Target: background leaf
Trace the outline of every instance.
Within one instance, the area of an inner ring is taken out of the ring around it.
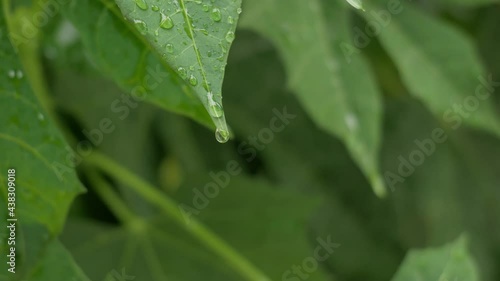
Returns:
[[[282,55],[289,75],[288,84],[319,127],[337,136],[343,140],[357,163],[371,183],[375,192],[379,195],[385,194],[385,188],[378,171],[378,154],[380,139],[380,96],[370,71],[362,57],[358,56],[351,59],[345,56],[341,46],[349,37],[348,22],[348,11],[346,5],[341,5],[339,1],[274,1],[249,1],[245,3],[245,11],[241,26],[257,31],[274,43]],[[330,28],[335,28],[335,33],[328,32]]]
[[[67,160],[70,153],[62,136],[36,98],[29,84],[17,55],[7,36],[9,32],[6,21],[6,15],[11,12],[4,10],[6,6],[2,5],[0,9],[0,53],[2,57],[2,63],[0,68],[0,116],[3,125],[0,129],[0,147],[2,154],[0,182],[2,207],[2,219],[13,218],[6,212],[7,200],[7,169],[16,169],[16,206],[15,210],[17,241],[17,272],[16,278],[27,278],[30,271],[38,262],[37,257],[42,256],[53,239],[62,229],[69,207],[76,195],[84,191],[74,172],[72,163]],[[2,243],[0,248],[5,254],[7,233],[2,233]],[[2,265],[1,278],[12,278],[12,276],[4,277],[5,274],[10,274]],[[6,265],[7,256],[3,254],[0,260],[2,264]]]
[[[500,133],[500,124],[496,113],[492,106],[491,94],[495,87],[495,82],[490,81],[491,75],[487,74],[478,56],[473,43],[460,31],[446,23],[424,14],[409,4],[404,4],[398,9],[401,14],[391,16],[381,5],[376,7],[389,16],[389,20],[383,20],[379,37],[382,44],[394,61],[400,72],[404,82],[412,94],[426,104],[433,113],[454,128],[464,123],[490,132],[497,135]],[[367,20],[374,20],[373,15],[367,12],[365,16]]]
[[[397,281],[417,279],[430,280],[459,280],[474,281],[479,280],[477,270],[467,251],[466,244],[466,239],[462,237],[451,243],[440,248],[436,249],[414,250],[409,253],[402,265],[392,280]]]

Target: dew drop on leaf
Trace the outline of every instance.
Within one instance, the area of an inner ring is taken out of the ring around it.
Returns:
[[[207,97],[208,98],[209,112],[212,117],[219,118],[223,116],[223,110],[222,106],[213,99],[213,94],[210,92],[208,92]]]
[[[242,12],[242,8],[237,8],[237,14],[241,14]]]
[[[187,71],[184,67],[180,67],[177,69],[181,77],[181,78],[186,79],[187,75]]]
[[[148,8],[147,2],[146,4],[145,0],[135,0],[136,5],[137,5],[140,9],[145,10]]]
[[[173,53],[174,51],[174,47],[173,45],[169,43],[170,44],[165,45],[167,46],[165,47],[167,52],[169,53]]]
[[[226,41],[230,43],[233,42],[234,38],[235,40],[235,36],[234,32],[231,31],[227,32],[227,33],[225,37]]]
[[[152,10],[155,11],[159,11],[159,7],[155,5],[152,5]]]
[[[197,78],[193,75],[192,74],[189,78],[189,82],[192,86],[196,86],[198,83],[198,82]]]
[[[161,13],[161,15],[160,26],[165,29],[170,29],[174,27],[174,24],[171,18],[170,17],[165,15],[166,14]]]
[[[134,24],[141,34],[146,34],[148,29],[146,23],[144,21],[140,20],[134,20]]]
[[[220,22],[222,18],[221,11],[217,8],[215,8],[212,10],[210,15],[212,20],[216,22]]]
[[[234,24],[234,18],[231,16],[229,16],[228,19],[228,23],[230,24]]]

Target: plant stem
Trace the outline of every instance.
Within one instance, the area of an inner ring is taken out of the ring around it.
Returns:
[[[94,189],[109,208],[113,214],[117,217],[119,221],[126,225],[130,225],[140,219],[136,215],[129,211],[129,209],[120,198],[112,188],[97,172],[92,169],[87,169],[86,174]]]
[[[87,158],[88,162],[96,166],[127,185],[144,198],[161,209],[168,216],[211,249],[215,253],[221,257],[244,277],[250,281],[267,281],[271,280],[245,258],[238,253],[215,234],[193,218],[186,219],[178,207],[176,202],[171,199],[154,187],[118,164],[109,158],[99,153],[95,152]]]

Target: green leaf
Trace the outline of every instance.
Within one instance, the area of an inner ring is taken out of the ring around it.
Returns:
[[[382,28],[379,37],[383,45],[396,64],[406,85],[412,94],[424,102],[434,114],[453,126],[458,123],[457,119],[471,126],[485,130],[500,136],[500,123],[492,105],[491,90],[492,85],[487,85],[491,76],[487,75],[472,41],[453,26],[424,14],[407,3],[401,15],[393,16],[392,20]],[[368,20],[373,20],[372,13],[363,13]],[[487,95],[489,91],[489,97],[481,98]],[[462,115],[461,111],[466,111]]]
[[[338,1],[265,0],[246,1],[244,16],[240,22],[243,27],[255,30],[273,42],[283,56],[289,79],[288,83],[291,90],[293,90],[311,117],[319,127],[341,138],[348,148],[353,158],[370,181],[375,192],[379,195],[385,194],[385,188],[378,171],[378,155],[380,139],[381,106],[380,95],[369,67],[361,56],[348,59],[341,44],[350,38],[349,25],[349,11],[346,5],[340,5]],[[335,33],[329,30],[335,28]]]
[[[87,222],[69,223],[62,239],[72,252],[79,263],[94,280],[101,280],[110,268],[126,268],[128,273],[142,280],[199,280],[201,275],[206,280],[243,280],[240,276],[229,267],[227,263],[212,254],[205,246],[167,219],[164,214],[144,222],[140,228],[118,227]],[[312,254],[305,230],[305,225],[310,212],[318,201],[297,194],[276,190],[263,180],[252,180],[242,177],[235,177],[216,197],[209,199],[209,204],[193,216],[204,223],[259,268],[273,280],[281,280],[283,274],[295,264],[299,264]],[[185,187],[177,197],[182,204],[193,208],[193,189]],[[310,280],[326,280],[321,269],[310,273]],[[199,180],[200,186],[211,179]],[[326,241],[336,242],[326,237],[318,237]],[[314,247],[321,245],[316,241]],[[101,259],[94,259],[97,254]]]
[[[49,244],[40,264],[33,272],[30,277],[29,281],[47,281],[54,280],[54,276],[61,280],[76,281],[90,281],[88,278],[76,264],[69,252],[65,248],[58,240],[55,240]]]
[[[177,74],[193,87],[195,92],[206,108],[218,128],[227,131],[227,127],[222,109],[222,85],[228,53],[235,36],[235,30],[241,8],[241,0],[198,1],[182,0],[155,1],[149,0],[116,0],[116,2],[127,19],[134,23],[137,28],[169,65],[175,70]]]
[[[214,127],[209,115],[189,84],[182,79],[149,45],[144,39],[123,17],[115,4],[96,0],[85,0],[61,6],[62,11],[67,19],[72,23],[79,33],[90,60],[102,73],[113,80],[127,93],[138,97],[130,102],[123,99],[119,102],[108,105],[113,113],[121,115],[126,111],[124,106],[131,110],[139,102],[143,100],[153,103],[163,108],[189,117],[209,127]]]
[[[479,276],[473,260],[467,249],[467,243],[465,237],[461,237],[456,240],[439,248],[433,248],[421,250],[411,250],[405,259],[392,281],[423,280],[453,281],[457,280],[470,281],[479,281]]]
[[[67,145],[64,139],[34,95],[19,59],[7,36],[9,32],[6,21],[6,16],[11,10],[4,10],[5,6],[0,6],[0,53],[2,62],[0,66],[0,119],[2,123],[0,130],[0,151],[2,151],[2,161],[0,161],[0,198],[2,209],[0,214],[3,220],[10,218],[16,218],[16,242],[17,258],[16,271],[19,277],[25,276],[38,261],[38,256],[42,254],[50,241],[59,233],[63,226],[70,205],[76,195],[84,191],[72,167],[67,158],[70,152],[66,150]],[[7,198],[12,198],[7,192],[8,169],[15,169],[15,210],[11,210],[7,213]],[[7,244],[2,233],[1,253],[5,253],[4,248]],[[6,264],[6,255],[2,255],[0,259],[2,266]],[[2,267],[2,275],[6,273]]]

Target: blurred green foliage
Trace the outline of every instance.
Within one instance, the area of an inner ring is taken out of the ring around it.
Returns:
[[[18,172],[17,211],[19,218],[17,262],[18,271],[14,276],[5,270],[7,235],[1,231],[0,280],[244,280],[435,281],[494,281],[500,279],[500,174],[499,105],[500,58],[499,54],[500,8],[497,1],[440,0],[415,2],[391,0],[363,2],[364,11],[355,10],[343,0],[245,0],[234,43],[221,37],[239,21],[239,0],[145,2],[148,8],[143,14],[143,1],[77,0],[4,1],[0,19],[0,85],[1,219],[7,218],[5,171],[13,166]],[[224,146],[216,142],[212,131],[220,120],[210,116],[211,104],[202,83],[194,85],[178,66],[191,64],[197,76],[198,67],[212,67],[207,81],[222,89],[225,117],[231,129],[232,140]],[[136,29],[134,19],[161,23],[157,15],[177,6],[172,32]],[[212,64],[207,54],[199,61],[188,40],[206,50],[218,50],[221,58]],[[161,51],[165,44],[185,44],[189,53],[171,56]],[[222,7],[223,26],[212,16],[216,7]],[[31,22],[38,15],[46,15],[47,21],[38,25]],[[193,32],[181,22],[191,15]],[[146,96],[134,95],[137,88],[145,89]],[[225,40],[224,46],[203,36]],[[184,14],[185,4],[196,12]],[[88,191],[74,199],[84,185]]]

